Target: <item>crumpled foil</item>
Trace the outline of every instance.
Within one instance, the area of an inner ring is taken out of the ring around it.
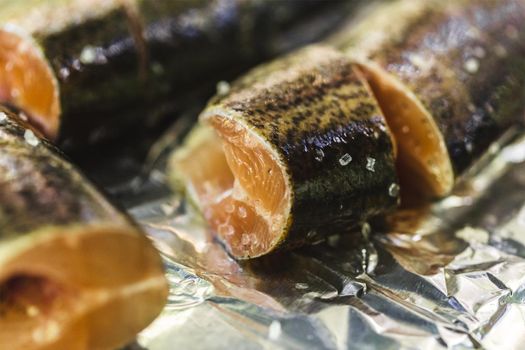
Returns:
[[[478,348],[495,349],[520,348],[525,342],[525,135],[520,130],[510,130],[462,180],[451,196],[431,205],[399,210],[380,225],[366,224],[354,235],[334,236],[316,245],[254,261],[238,262],[229,257],[219,242],[212,237],[199,217],[178,195],[169,192],[165,184],[165,174],[157,170],[152,171],[147,187],[159,195],[127,205],[130,212],[143,226],[164,256],[171,288],[169,301],[161,316],[139,335],[137,342],[142,347],[153,350],[234,348],[239,349],[405,349]]]

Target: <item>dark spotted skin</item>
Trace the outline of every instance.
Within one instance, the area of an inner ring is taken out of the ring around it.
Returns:
[[[475,160],[512,124],[522,123],[525,104],[525,0],[474,0],[470,1],[426,1],[418,14],[407,19],[400,14],[399,20],[403,28],[399,34],[382,42],[366,52],[360,51],[360,43],[364,37],[373,35],[373,31],[390,33],[390,23],[356,33],[349,32],[345,49],[353,53],[358,53],[377,63],[404,83],[419,99],[434,118],[443,135],[456,175],[460,175]]]
[[[309,47],[291,55],[255,69],[233,85],[231,91],[226,97],[213,99],[201,118],[205,120],[216,115],[229,115],[239,119],[269,143],[284,165],[284,171],[291,187],[292,205],[289,225],[283,232],[279,248],[288,248],[319,240],[329,235],[348,232],[372,216],[386,212],[395,207],[398,201],[397,194],[389,195],[389,187],[397,183],[391,137],[379,108],[364,81],[345,57],[331,49],[323,47]],[[341,165],[340,160],[346,153],[353,158],[347,165]],[[376,159],[373,171],[366,168],[368,158]]]
[[[8,114],[8,119],[0,122],[0,244],[6,240],[28,235],[40,229],[47,228],[73,226],[77,228],[94,226],[99,227],[119,227],[137,235],[137,230],[128,218],[108,203],[74,167],[64,160],[56,149],[43,139],[39,139],[39,144],[35,146],[29,144],[24,135],[28,128],[15,115],[0,107],[0,112]]]
[[[216,82],[280,52],[316,39],[333,26],[312,26],[304,36],[286,36],[294,27],[304,25],[303,21],[335,8],[346,8],[344,1],[309,0],[300,2],[283,0],[268,2],[253,0],[181,0],[169,1],[147,0],[108,0],[109,6],[95,16],[89,11],[76,8],[67,0],[55,4],[42,0],[43,7],[52,7],[45,22],[25,23],[26,13],[38,11],[38,6],[25,9],[22,1],[19,6],[18,17],[0,18],[0,26],[4,20],[17,23],[39,43],[58,81],[61,95],[62,119],[58,142],[71,148],[82,148],[86,143],[119,137],[126,130],[148,127],[152,129],[161,122],[159,115],[165,116],[169,112],[157,113],[156,119],[144,120],[150,110],[162,102],[164,108],[172,108],[169,101],[189,89],[199,90],[206,82],[208,91]],[[345,11],[340,12],[333,20],[342,20]],[[92,60],[86,60],[86,48],[90,49]],[[57,31],[53,29],[57,23],[67,23]],[[80,18],[72,23],[69,18]],[[274,42],[282,43],[278,48]]]

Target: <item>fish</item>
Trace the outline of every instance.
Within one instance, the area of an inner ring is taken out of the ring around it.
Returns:
[[[140,0],[53,0],[13,1],[5,0],[0,3],[0,101],[22,110],[33,124],[47,137],[63,147],[68,146],[72,149],[121,136],[127,130],[152,129],[174,115],[156,105],[171,106],[169,102],[212,81],[213,85],[228,72],[238,72],[271,56],[320,37],[334,25],[317,19],[326,15],[335,23],[342,20],[348,4],[341,1],[324,2],[319,0],[262,2],[253,0],[184,0],[172,1]],[[301,28],[301,35],[297,35],[296,28]],[[314,22],[308,28],[306,22]]]
[[[229,94],[216,96],[200,115],[201,126],[194,129],[181,149],[175,152],[170,160],[170,175],[175,187],[185,190],[191,201],[196,204],[211,227],[226,245],[230,253],[237,259],[248,259],[318,241],[334,233],[349,232],[376,215],[394,209],[399,201],[398,182],[395,167],[395,152],[394,143],[385,120],[364,78],[357,69],[344,55],[329,47],[311,46],[255,69],[232,84]]]
[[[234,258],[249,259],[319,241],[332,234],[355,232],[359,226],[366,235],[369,219],[386,215],[400,205],[406,205],[409,192],[421,204],[446,196],[477,159],[512,126],[523,126],[525,103],[525,2],[521,0],[426,1],[396,0],[388,2],[375,2],[359,11],[349,24],[324,42],[324,46],[310,48],[255,69],[234,83],[230,91],[213,98],[183,146],[172,154],[168,170],[173,188],[184,193],[197,208]]]
[[[0,239],[0,349],[113,349],[127,344],[160,313],[166,302],[168,289],[161,258],[152,243],[132,220],[113,205],[48,141],[38,135],[38,131],[4,107],[0,107]]]
[[[373,6],[356,15],[352,23],[328,40],[359,64],[369,83],[396,138],[399,150],[398,171],[403,188],[412,188],[417,193],[431,199],[448,195],[460,176],[512,125],[523,124],[525,104],[525,0],[424,1],[397,0],[389,3]]]

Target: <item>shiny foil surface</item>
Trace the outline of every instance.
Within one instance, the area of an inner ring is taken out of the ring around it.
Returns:
[[[510,130],[462,179],[451,196],[429,206],[422,205],[400,210],[385,220],[363,224],[361,231],[348,236],[334,236],[316,245],[252,261],[237,262],[228,256],[219,242],[213,238],[198,215],[176,194],[170,193],[165,184],[165,174],[158,170],[151,171],[146,187],[136,182],[132,186],[150,189],[134,195],[127,207],[148,233],[164,255],[171,287],[170,299],[162,315],[138,337],[136,347],[154,350],[183,349],[433,349],[453,348],[519,349],[525,342],[525,134],[520,130]],[[137,201],[145,192],[158,194]]]

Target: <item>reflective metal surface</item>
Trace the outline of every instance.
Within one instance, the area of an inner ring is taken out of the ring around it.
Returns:
[[[486,348],[490,349],[519,348],[525,342],[525,134],[512,130],[501,142],[504,146],[494,145],[487,156],[474,167],[451,196],[430,206],[419,205],[401,210],[385,220],[364,225],[361,232],[346,236],[334,236],[322,243],[284,254],[241,263],[234,261],[208,232],[199,217],[175,194],[170,194],[164,184],[164,173],[154,170],[147,185],[165,196],[130,205],[130,212],[145,228],[164,255],[171,284],[170,300],[163,313],[137,340],[141,346],[151,350],[232,348],[237,349],[397,349]]]

